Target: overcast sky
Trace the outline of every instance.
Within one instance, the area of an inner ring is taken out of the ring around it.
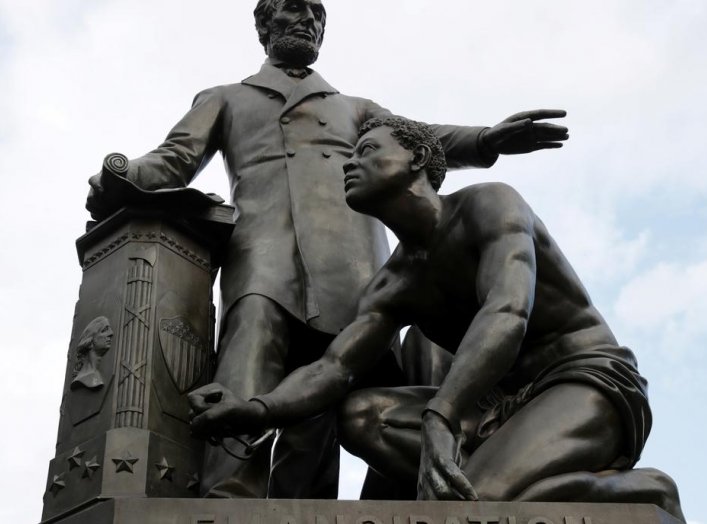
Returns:
[[[707,4],[704,0],[595,0],[591,2],[495,0],[327,0],[328,28],[317,70],[341,92],[371,98],[395,112],[429,122],[491,125],[519,110],[547,107],[567,109],[571,140],[562,150],[501,159],[493,169],[451,173],[442,191],[447,193],[474,182],[499,179],[516,187],[540,215],[577,270],[622,344],[632,347],[649,382],[655,424],[639,466],[658,467],[673,476],[680,487],[685,513],[695,523],[707,524],[705,435],[707,431],[703,402],[707,397],[707,178],[706,174]],[[0,452],[0,522],[38,522],[49,461],[53,455],[72,318],[81,275],[73,245],[89,215],[83,210],[88,177],[98,171],[104,155],[117,150],[135,158],[156,146],[202,88],[238,81],[257,71],[264,57],[253,27],[252,0],[0,0],[0,250],[0,323],[6,372],[0,384],[6,415]],[[195,185],[228,196],[222,162],[216,158]],[[342,472],[342,495],[355,498],[363,468],[347,458]]]

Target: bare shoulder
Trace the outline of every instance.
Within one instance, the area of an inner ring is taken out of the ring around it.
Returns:
[[[519,193],[509,185],[497,182],[470,185],[447,197],[450,203],[461,216],[470,230],[475,232],[482,237],[495,237],[499,235],[511,233],[531,233],[534,227],[535,216],[531,208]]]

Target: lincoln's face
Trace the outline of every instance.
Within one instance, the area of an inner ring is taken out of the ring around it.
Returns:
[[[280,0],[277,4],[269,24],[269,36],[268,53],[271,58],[282,60],[291,65],[302,67],[308,66],[316,61],[323,39],[326,14],[321,0]]]
[[[388,201],[392,197],[404,191],[409,185],[411,178],[411,166],[413,158],[413,153],[402,146],[392,134],[392,128],[382,126],[373,129],[360,138],[355,148],[353,157],[344,165],[345,176],[344,181],[347,204],[353,209],[362,213],[373,214],[377,205]]]

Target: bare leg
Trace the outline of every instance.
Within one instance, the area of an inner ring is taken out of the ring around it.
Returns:
[[[373,388],[356,391],[347,396],[340,409],[339,418],[339,432],[342,445],[351,453],[363,459],[373,468],[384,476],[401,481],[416,483],[420,452],[420,429],[422,412],[426,404],[436,393],[437,388],[429,387],[403,387],[401,388]]]
[[[482,500],[512,500],[530,485],[542,479],[566,473],[580,471],[600,471],[605,469],[620,455],[623,431],[621,421],[613,404],[597,390],[587,385],[576,383],[567,383],[555,386],[540,394],[514,415],[490,437],[475,450],[463,469]]]

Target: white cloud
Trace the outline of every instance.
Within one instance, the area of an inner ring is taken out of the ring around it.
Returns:
[[[615,314],[626,329],[652,341],[650,346],[659,350],[664,357],[677,361],[694,352],[702,353],[707,341],[707,325],[704,320],[707,316],[707,260],[699,263],[688,265],[662,263],[634,277],[621,290],[615,306]]]

